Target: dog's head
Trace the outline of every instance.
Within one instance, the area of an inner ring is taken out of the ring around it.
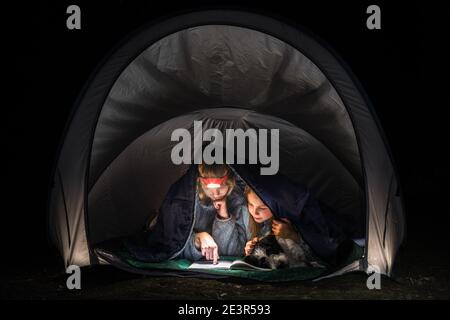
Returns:
[[[288,262],[287,257],[279,243],[274,235],[268,235],[258,241],[251,252],[244,260],[249,263],[256,266],[261,268],[274,269],[279,269],[288,267]]]

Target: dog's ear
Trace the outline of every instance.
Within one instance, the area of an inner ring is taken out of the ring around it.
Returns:
[[[266,256],[262,256],[262,258],[261,256],[258,262],[260,264],[257,266],[264,268],[269,268],[271,267]]]

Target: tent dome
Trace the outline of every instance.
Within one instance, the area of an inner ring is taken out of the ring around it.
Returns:
[[[274,20],[254,14],[230,11],[205,11],[179,16],[141,30],[120,47],[95,73],[78,102],[59,155],[50,205],[49,220],[51,233],[67,264],[85,265],[99,263],[92,247],[95,243],[137,232],[151,215],[156,213],[170,185],[186,172],[188,165],[175,165],[170,160],[171,150],[175,143],[171,139],[172,131],[179,128],[192,130],[193,121],[202,121],[204,129],[280,129],[280,172],[306,184],[322,200],[344,217],[362,217],[366,224],[366,255],[351,268],[365,270],[371,265],[377,265],[383,273],[390,274],[394,257],[403,237],[404,218],[395,170],[379,124],[367,98],[355,79],[339,59],[305,32]]]

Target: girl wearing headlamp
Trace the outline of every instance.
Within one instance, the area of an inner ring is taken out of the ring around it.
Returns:
[[[195,210],[194,227],[191,237],[182,253],[183,257],[190,260],[198,260],[203,257],[216,263],[220,255],[231,255],[235,256],[242,255],[244,248],[248,238],[247,232],[246,221],[248,222],[248,212],[243,195],[243,191],[241,187],[237,185],[236,178],[230,168],[224,164],[215,164],[211,165],[201,164],[198,167],[198,173]]]

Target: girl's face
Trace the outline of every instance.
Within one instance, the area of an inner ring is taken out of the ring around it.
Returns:
[[[229,186],[225,180],[219,187],[212,188],[208,188],[204,183],[200,183],[203,190],[207,197],[214,201],[218,201],[222,200],[226,197],[230,187]]]
[[[261,223],[271,218],[272,218],[273,215],[271,211],[257,195],[252,191],[248,193],[247,198],[248,209],[255,222],[260,223]]]

